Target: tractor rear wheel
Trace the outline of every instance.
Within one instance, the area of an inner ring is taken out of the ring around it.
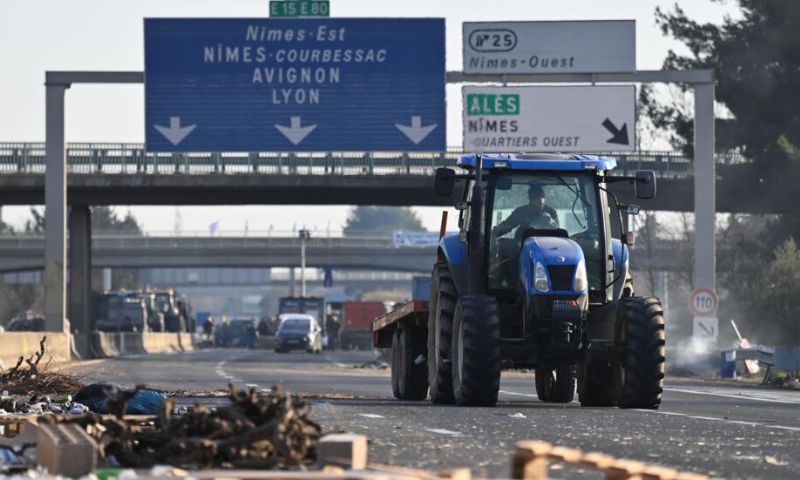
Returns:
[[[452,369],[453,391],[457,405],[494,406],[498,398],[501,367],[501,343],[499,314],[496,300],[492,297],[484,295],[467,295],[459,298],[456,306],[453,323],[452,356]]]
[[[450,404],[454,401],[450,354],[452,339],[453,318],[456,302],[458,297],[453,279],[446,264],[436,264],[433,269],[428,323],[427,351],[428,381],[430,388],[430,398],[433,403],[442,404]]]
[[[574,374],[575,370],[574,366],[570,365],[564,365],[555,369],[543,368],[537,368],[535,371],[535,380],[537,395],[541,401],[560,403],[568,403],[572,401],[575,393],[576,383]]]
[[[392,384],[393,392],[396,398],[406,400],[425,400],[428,390],[427,367],[424,357],[425,353],[425,340],[426,330],[412,327],[400,329],[396,331],[393,339],[392,366]]]
[[[622,408],[632,408],[655,409],[659,407],[663,390],[663,384],[665,368],[665,325],[662,306],[657,298],[630,297],[622,299],[619,310],[620,320],[617,332],[617,343],[625,348],[622,364],[619,370],[621,387],[618,404]]]

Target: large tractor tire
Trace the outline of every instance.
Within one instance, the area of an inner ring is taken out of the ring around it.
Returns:
[[[616,404],[617,379],[619,366],[614,362],[590,362],[584,368],[580,381],[580,386],[578,394],[581,406],[592,407],[610,407]]]
[[[568,403],[572,401],[574,397],[576,388],[575,369],[573,365],[566,365],[556,368],[555,370],[547,368],[537,368],[535,372],[535,380],[537,396],[541,401],[559,403]]]
[[[452,359],[452,373],[454,398],[458,405],[484,406],[495,406],[498,397],[501,367],[501,340],[498,307],[495,299],[485,295],[467,295],[459,298],[456,305],[453,324]]]
[[[428,388],[427,365],[424,359],[426,346],[425,341],[426,331],[420,328],[403,328],[395,331],[393,340],[392,361],[392,387],[395,398],[406,400],[424,400],[427,396]]]
[[[433,403],[440,404],[451,404],[454,400],[450,355],[452,339],[453,317],[458,296],[455,285],[446,264],[436,264],[433,269],[430,301],[429,306],[428,332],[427,345],[428,381],[430,388],[430,398]]]
[[[617,342],[624,347],[624,354],[620,370],[620,392],[618,402],[620,408],[630,408],[657,409],[661,401],[665,368],[665,325],[662,307],[659,300],[655,298],[632,297],[622,299],[619,312],[620,316],[617,331]]]

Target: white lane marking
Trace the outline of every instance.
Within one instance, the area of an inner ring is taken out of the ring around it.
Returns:
[[[382,419],[387,417],[378,414],[360,413],[358,415],[363,417],[375,419]]]
[[[538,394],[534,394],[522,393],[504,390],[499,390],[498,392],[503,394],[520,396],[539,399],[538,398]],[[578,403],[577,400],[574,400],[570,403]]]
[[[527,397],[537,398],[539,397],[535,394],[531,394],[514,392],[505,390],[499,390],[499,393],[503,394],[512,395],[522,396]]]
[[[760,396],[755,396],[742,393],[741,394],[725,393],[714,391],[701,390],[670,387],[664,387],[664,390],[674,392],[701,395],[713,396],[743,400],[751,400],[771,403],[792,404],[796,404],[800,403],[800,395],[793,399],[786,398],[785,400]],[[768,392],[753,392],[763,394]],[[774,392],[777,393],[789,393],[787,392]]]
[[[463,435],[459,432],[449,430],[445,429],[439,429],[425,428],[426,431],[439,434],[453,436],[460,436]]]
[[[732,424],[750,426],[771,429],[777,429],[786,430],[794,432],[800,432],[800,427],[784,426],[766,424],[762,423],[739,420],[731,420],[723,418],[694,415],[676,412],[671,412],[643,409],[637,409],[637,411],[648,413],[653,413],[661,415],[674,416],[682,417],[696,420],[717,421]]]

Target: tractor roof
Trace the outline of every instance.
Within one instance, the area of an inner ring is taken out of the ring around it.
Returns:
[[[604,171],[609,171],[615,168],[617,164],[615,158],[590,155],[567,155],[545,154],[514,155],[504,154],[488,154],[482,156],[482,165],[484,169],[504,169],[524,171],[581,171],[585,170]],[[474,168],[476,163],[476,154],[460,156],[457,165],[464,168]]]

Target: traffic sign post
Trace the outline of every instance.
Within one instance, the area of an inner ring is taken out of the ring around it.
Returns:
[[[463,24],[463,63],[465,73],[517,74],[522,73],[618,73],[635,71],[635,20],[611,20],[607,21],[545,21],[523,22],[467,22]]]
[[[155,152],[288,151],[445,151],[445,43],[443,19],[145,19],[145,120],[147,150]]]
[[[464,87],[463,130],[464,134],[463,147],[465,151],[541,152],[629,151],[635,149],[635,87],[631,85],[618,86],[550,86],[516,87]]]
[[[693,291],[690,297],[689,304],[689,308],[695,316],[715,316],[718,306],[718,298],[714,290],[704,288],[700,288]]]

